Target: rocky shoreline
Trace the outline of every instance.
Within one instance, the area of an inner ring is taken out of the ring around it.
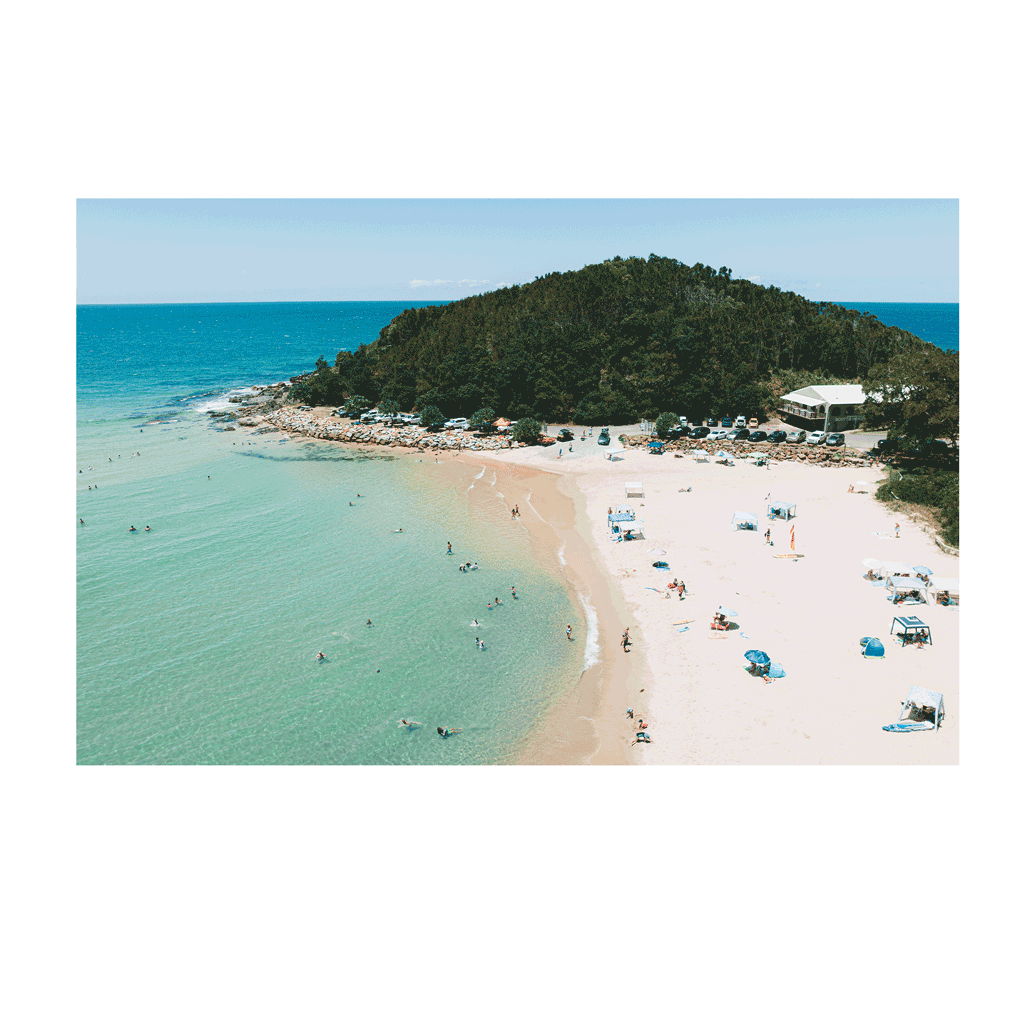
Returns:
[[[797,461],[817,466],[832,467],[872,467],[878,464],[877,459],[863,451],[845,447],[827,448],[823,445],[808,447],[804,444],[776,444],[739,442],[730,440],[720,440],[710,443],[706,439],[665,441],[664,451],[688,456],[693,449],[702,449],[712,456],[718,451],[741,458],[753,453],[760,453],[774,461]],[[655,437],[641,434],[619,437],[625,447],[646,447]]]

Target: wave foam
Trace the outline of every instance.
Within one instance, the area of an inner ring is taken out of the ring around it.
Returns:
[[[587,624],[585,649],[582,668],[583,672],[599,662],[599,639],[598,616],[596,610],[589,604],[589,597],[578,593],[579,598],[585,611]]]

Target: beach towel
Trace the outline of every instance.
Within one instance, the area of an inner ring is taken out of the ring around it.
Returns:
[[[872,532],[871,535],[882,538],[895,538],[895,534],[888,532]]]
[[[893,732],[909,732],[927,730],[935,730],[935,725],[931,721],[919,722],[906,722],[902,721],[889,725],[883,726],[883,730]]]
[[[679,629],[676,630],[681,633],[681,632],[685,632],[689,630],[689,626],[688,625],[677,628]]]
[[[658,593],[662,591],[654,587],[644,587],[647,589],[658,592]]]

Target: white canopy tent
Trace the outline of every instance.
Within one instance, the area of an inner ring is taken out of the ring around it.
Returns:
[[[616,459],[622,460],[625,452],[623,448],[609,449],[606,454],[606,458],[612,461]]]
[[[634,538],[641,537],[644,533],[644,524],[639,521],[624,522],[619,526],[621,530],[621,538],[625,541],[632,541],[626,537],[630,534]]]
[[[645,496],[642,482],[625,482],[625,493],[626,497],[636,496],[643,497]]]
[[[945,593],[948,600],[948,604],[959,605],[959,578],[950,578],[933,575],[929,577],[928,590],[939,604],[939,593]]]
[[[767,516],[769,520],[781,519],[787,521],[796,517],[796,504],[785,501],[774,501],[768,503],[767,510]]]
[[[930,721],[934,723],[936,732],[945,714],[943,702],[943,694],[929,690],[920,686],[912,686],[903,704],[901,719],[905,718],[917,721]]]
[[[735,511],[733,515],[732,522],[733,531],[740,530],[749,530],[756,531],[758,526],[758,519],[755,513]]]
[[[928,603],[928,588],[916,578],[900,577],[890,577],[886,579],[886,588],[891,593],[890,602],[906,604]],[[901,600],[897,598],[902,594],[904,598]]]
[[[912,578],[916,578],[917,574],[909,564],[898,562],[888,561],[884,561],[880,570],[883,577],[888,578],[907,577]]]

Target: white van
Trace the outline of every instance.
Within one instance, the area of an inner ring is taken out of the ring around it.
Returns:
[[[459,418],[454,418],[447,421],[444,426],[445,429],[458,429],[462,430],[468,428],[468,419],[461,417]]]
[[[739,414],[741,415],[736,416],[733,427],[738,428],[747,428],[747,421],[745,415]]]

